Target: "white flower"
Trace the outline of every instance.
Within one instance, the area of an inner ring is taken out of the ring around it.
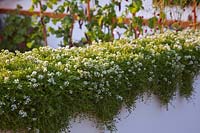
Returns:
[[[0,101],[0,108],[5,105],[5,103]]]
[[[86,81],[83,82],[84,85],[88,85],[88,82]]]
[[[152,77],[149,77],[148,80],[150,82],[154,81],[153,80]]]
[[[32,76],[36,76],[37,74],[36,70],[35,72],[34,70],[31,75]]]
[[[20,84],[18,84],[17,89],[22,89],[22,85]]]
[[[35,129],[35,133],[40,133],[40,130],[39,129]]]
[[[153,74],[152,70],[150,73],[151,74]]]
[[[53,77],[47,80],[47,81],[52,84],[55,85],[56,83]]]
[[[47,68],[45,67],[41,68],[43,69],[43,72],[47,72]]]
[[[60,66],[62,65],[62,62],[59,62],[55,65]]]
[[[181,56],[177,56],[177,61],[179,61],[182,57]]]
[[[186,58],[184,59],[189,59],[193,58],[189,55],[184,57]]]
[[[122,101],[123,99],[123,97],[119,95],[118,96],[117,94],[116,99]]]
[[[106,75],[107,73],[105,69],[102,73],[102,74]]]
[[[48,61],[44,61],[43,64],[45,67],[48,66]]]
[[[73,91],[71,90],[69,90],[69,94],[73,94]]]
[[[25,102],[25,104],[27,104],[31,101],[30,96],[24,96]]]
[[[190,65],[194,64],[193,61],[190,61],[189,64]]]
[[[71,71],[67,68],[64,68],[64,71],[69,73]]]
[[[55,75],[52,71],[51,73],[46,74],[50,77],[54,76]]]
[[[38,79],[42,80],[43,78],[44,80],[44,76],[42,75],[38,75]]]
[[[18,84],[19,83],[19,79],[15,79],[13,82],[14,84]]]
[[[20,109],[19,114],[21,117],[27,117],[27,113],[25,111],[21,110]]]
[[[37,88],[39,85],[40,84],[35,83],[31,86],[33,86],[33,88]]]
[[[6,62],[5,60],[6,64],[10,63],[10,60],[6,60]]]
[[[6,83],[9,79],[9,77],[4,77],[4,82]]]
[[[56,72],[57,77],[58,76],[61,76],[63,74],[59,72]]]
[[[58,54],[56,57],[57,60],[61,59],[61,56]]]
[[[68,80],[67,82],[66,80],[64,83],[64,86],[68,86],[69,84]]]
[[[151,63],[154,64],[155,62],[155,60],[152,60]]]
[[[31,82],[36,83],[38,81],[34,78],[31,78]]]
[[[143,66],[143,64],[141,63],[139,63],[138,66]]]
[[[172,49],[169,47],[171,46],[167,45],[163,47],[168,50],[168,51]]]
[[[118,78],[122,78],[122,74],[118,74]]]
[[[100,77],[100,73],[98,72],[94,72],[94,76],[96,77]]]
[[[170,84],[173,82],[169,81],[166,83]]]
[[[27,75],[26,78],[29,79],[32,77],[29,75]]]
[[[182,46],[180,45],[179,45],[176,47],[180,50],[182,50]]]
[[[127,64],[128,65],[132,64],[128,61]]]
[[[33,121],[36,121],[38,119],[36,118],[32,118]]]
[[[13,111],[17,109],[17,108],[16,104],[12,104],[11,107],[11,111]]]
[[[110,87],[108,86],[110,86],[109,81],[106,81],[106,86]]]

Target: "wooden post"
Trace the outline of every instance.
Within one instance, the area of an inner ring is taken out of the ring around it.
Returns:
[[[194,24],[193,22],[194,28],[195,29],[196,29],[197,23],[197,19],[196,8],[197,4],[196,0],[194,0],[193,10],[194,20]]]
[[[139,38],[138,37],[137,32],[135,27],[133,27],[133,20],[135,16],[135,13],[132,13],[132,16],[130,24],[131,28],[132,31],[133,29],[135,36],[134,40],[135,39]]]
[[[161,20],[159,20],[161,28],[160,26],[160,32],[163,33],[163,26],[164,18],[162,18],[163,16],[162,17],[163,13],[164,5],[164,0],[161,0],[160,7],[160,14],[159,19]]]
[[[43,15],[44,12],[42,8],[42,5],[41,0],[39,2],[40,9],[40,13],[41,21],[40,19],[42,26],[43,30],[43,34],[44,44],[46,46],[48,46],[47,37],[47,33],[46,26],[44,20],[44,13]]]
[[[75,17],[73,15],[73,20],[72,24],[70,28],[70,34],[69,32],[70,36],[69,40],[70,38],[69,43],[69,48],[72,48],[74,46],[73,41],[73,37],[72,39],[74,27]]]
[[[87,12],[88,22],[92,21],[91,20],[90,9],[90,0],[87,0]]]

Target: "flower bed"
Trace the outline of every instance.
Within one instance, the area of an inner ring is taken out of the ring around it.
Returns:
[[[34,132],[38,131],[43,132],[57,132],[68,127],[69,121],[73,118],[80,114],[84,114],[88,117],[96,119],[98,123],[105,124],[110,130],[114,129],[114,120],[123,105],[128,109],[132,109],[136,100],[141,97],[144,93],[149,95],[154,94],[160,100],[161,104],[166,105],[172,100],[178,88],[180,95],[186,98],[190,97],[192,93],[192,86],[193,78],[199,73],[200,65],[200,31],[195,31],[187,30],[177,33],[171,32],[167,32],[163,34],[156,35],[142,39],[132,40],[120,40],[109,43],[100,43],[86,47],[82,47],[69,49],[65,48],[54,49],[47,47],[42,47],[28,52],[22,53],[18,52],[12,53],[5,50],[0,53],[0,130],[16,130],[21,129],[30,130]]]

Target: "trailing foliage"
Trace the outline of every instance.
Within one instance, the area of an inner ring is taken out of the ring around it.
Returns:
[[[153,36],[142,39],[130,40],[121,40],[108,43],[101,43],[89,46],[69,49],[65,48],[54,49],[47,47],[43,47],[24,53],[16,52],[14,53],[3,50],[0,55],[0,130],[16,130],[21,129],[27,131],[53,132],[52,133],[58,132],[69,126],[69,121],[73,118],[80,114],[84,114],[88,117],[92,118],[96,118],[98,123],[105,124],[110,130],[114,130],[114,119],[117,115],[122,107],[125,106],[131,110],[134,106],[135,100],[142,97],[143,93],[157,96],[162,105],[167,105],[174,97],[178,88],[180,95],[186,98],[190,97],[192,93],[192,85],[194,76],[198,74],[200,69],[200,31],[193,31],[190,30],[181,32],[167,32],[163,34]]]

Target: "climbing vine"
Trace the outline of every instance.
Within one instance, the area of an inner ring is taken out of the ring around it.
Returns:
[[[62,24],[57,28],[49,27],[48,31],[55,35],[59,38],[63,38],[63,43],[59,45],[64,46],[69,45],[69,47],[75,46],[79,46],[85,44],[90,44],[94,41],[98,42],[99,41],[103,41],[105,42],[112,41],[116,38],[114,34],[117,34],[119,39],[122,35],[115,29],[120,28],[125,28],[125,36],[129,37],[138,38],[143,32],[143,16],[136,16],[136,14],[139,10],[143,8],[141,0],[137,0],[127,1],[126,0],[116,1],[113,0],[107,4],[101,6],[97,0],[92,1],[94,5],[93,7],[90,7],[91,1],[89,0],[82,0],[78,1],[74,0],[71,1],[65,1],[57,7],[54,11],[59,14],[67,13],[67,15],[63,18],[52,18],[52,22],[55,24],[60,23]],[[85,35],[82,39],[81,37],[79,42],[73,42],[73,34],[75,23],[78,23],[81,30],[83,26],[87,29],[84,34]],[[118,16],[116,13],[116,7],[121,12],[121,4],[122,2],[126,3],[126,10],[122,11],[122,15]],[[47,8],[53,8],[53,5],[57,4],[57,0],[52,1],[48,1],[44,6],[46,11]],[[124,23],[124,22],[129,14],[132,14],[132,18],[129,19],[128,23]],[[154,20],[152,24],[156,25]]]
[[[31,50],[32,48],[41,46],[42,42],[42,36],[41,31],[38,25],[38,24],[32,24],[35,23],[33,19],[30,17],[26,16],[22,16],[18,15],[19,9],[20,11],[20,6],[19,6],[14,13],[7,15],[9,16],[4,16],[4,24],[3,28],[0,33],[1,38],[2,37],[0,41],[0,49],[7,49],[14,52],[16,50],[23,52],[27,50]],[[37,23],[37,21],[35,22]]]
[[[133,0],[129,1],[125,0],[112,0],[107,3],[103,5],[97,0],[78,0],[65,1],[51,0],[47,1],[37,0],[32,0],[32,6],[30,7],[30,11],[39,10],[39,21],[33,26],[38,28],[42,34],[42,38],[43,40],[42,45],[48,45],[47,38],[49,34],[56,35],[57,38],[62,38],[63,41],[61,41],[60,46],[67,46],[71,47],[76,46],[82,46],[86,44],[92,44],[93,41],[97,42],[101,41],[106,42],[110,42],[116,39],[120,39],[121,37],[136,38],[143,36],[144,33],[147,34],[147,29],[144,29],[144,26],[148,26],[153,29],[151,31],[157,31],[163,32],[168,26],[165,25],[166,19],[166,14],[163,9],[167,1],[153,1],[160,8],[159,13],[155,12],[153,17],[145,20],[143,16],[138,16],[137,13],[144,8],[141,0]],[[74,31],[76,24],[80,25],[78,26],[82,31],[84,36],[79,38],[79,40],[74,41]],[[45,12],[49,10],[49,9],[57,14],[65,14],[65,17],[55,18],[50,18],[45,16]],[[182,30],[180,27],[179,21],[175,20],[169,27],[178,30]],[[53,21],[53,24],[58,25],[58,28],[50,27],[47,24]],[[30,38],[31,40],[28,46],[33,46],[35,40]],[[198,25],[194,18],[194,28]],[[125,33],[120,33],[118,29],[123,29]],[[126,6],[122,10],[122,4]],[[196,16],[196,10],[194,10],[194,16]],[[12,27],[11,23],[7,27]],[[20,39],[19,34],[16,37]],[[176,3],[179,1],[175,1],[172,3]],[[6,29],[3,30],[7,33]],[[26,16],[21,18],[27,18]],[[12,44],[10,47],[14,47]],[[170,13],[172,17],[172,13],[170,12]],[[32,19],[36,16],[33,16]],[[198,6],[198,0],[197,3]]]

